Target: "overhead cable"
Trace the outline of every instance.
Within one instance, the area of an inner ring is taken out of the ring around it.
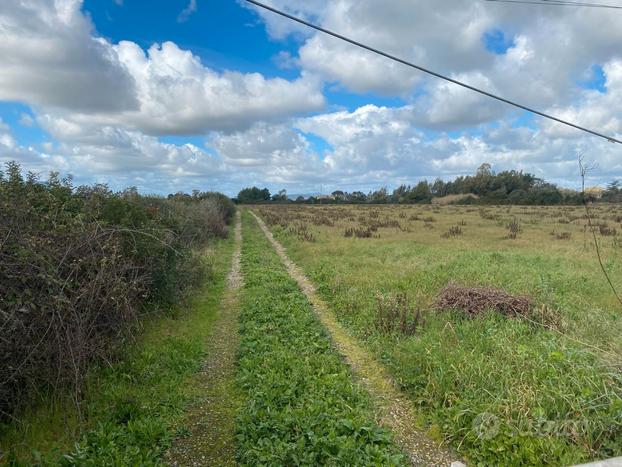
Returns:
[[[614,143],[622,144],[621,140],[615,138],[581,126],[537,110],[516,102],[475,87],[431,70],[418,65],[378,49],[357,41],[335,32],[322,27],[298,17],[294,16],[283,11],[260,2],[256,0],[244,0],[247,2],[291,20],[364,49],[394,61],[452,83],[483,95],[540,116],[565,125],[607,140]]]

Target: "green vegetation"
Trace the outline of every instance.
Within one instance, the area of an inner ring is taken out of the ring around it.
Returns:
[[[238,416],[238,461],[245,465],[401,465],[405,460],[392,443],[389,434],[374,423],[367,398],[353,381],[347,367],[333,348],[326,332],[319,323],[307,301],[294,280],[290,278],[280,260],[251,217],[246,212],[242,261],[245,284],[242,300],[241,327],[241,343],[239,353],[239,383],[247,399]]]
[[[148,310],[165,309],[178,302],[188,287],[202,283],[206,269],[195,253],[214,238],[226,236],[228,223],[235,210],[232,202],[219,194],[197,193],[189,199],[177,195],[168,199],[142,196],[133,188],[115,194],[104,185],[73,187],[70,178],[61,179],[54,172],[45,183],[30,173],[24,178],[17,163],[8,163],[6,174],[0,173],[0,320],[0,413],[9,417],[38,398],[69,387],[77,404],[87,370],[93,362],[110,360],[126,341],[130,340],[141,315]]]
[[[242,190],[238,196],[238,203],[263,203],[332,204],[428,204],[432,203],[447,204],[520,205],[577,205],[583,203],[583,196],[579,191],[564,189],[536,177],[535,175],[514,170],[495,173],[490,164],[484,163],[473,176],[461,176],[451,181],[437,179],[433,181],[422,180],[415,185],[401,185],[391,192],[384,187],[366,194],[359,191],[351,192],[336,190],[329,196],[310,196],[306,198],[300,196],[294,201],[289,200],[284,189],[271,197],[267,187],[262,190],[255,187]],[[619,181],[612,181],[604,190],[598,189],[598,197],[591,191],[586,190],[586,197],[592,201],[622,202],[622,192]]]
[[[270,191],[266,188],[262,189],[255,187],[250,188],[246,188],[240,191],[237,197],[237,202],[245,204],[250,203],[265,202],[271,199]]]
[[[619,369],[622,358],[622,311],[600,271],[582,207],[545,208],[429,206],[411,207],[318,207],[274,206],[259,210],[295,262],[302,266],[344,326],[380,358],[420,410],[431,435],[441,435],[471,461],[480,465],[566,465],[589,460],[622,455],[622,378]],[[437,310],[434,306],[442,289],[452,283],[467,286],[490,286],[530,296],[535,304],[527,320],[504,316],[492,310],[472,320],[459,310]],[[618,233],[622,210],[614,206],[594,206],[593,219],[607,270],[619,288],[622,271]],[[348,236],[348,229],[370,231],[370,236]],[[462,232],[457,236],[443,235],[457,224]],[[400,321],[392,326],[386,322],[388,316]]]
[[[144,320],[144,328],[136,342],[125,346],[125,355],[119,362],[91,369],[87,375],[80,415],[77,407],[70,400],[51,408],[47,401],[21,415],[20,423],[1,425],[0,445],[7,456],[6,461],[28,464],[38,461],[45,464],[80,465],[155,465],[174,436],[184,432],[183,422],[184,410],[189,403],[199,397],[201,387],[195,375],[203,363],[210,333],[225,286],[225,280],[231,256],[232,241],[225,240],[208,249],[202,259],[210,270],[209,283],[194,294],[186,305],[175,308],[173,313],[155,315]]]

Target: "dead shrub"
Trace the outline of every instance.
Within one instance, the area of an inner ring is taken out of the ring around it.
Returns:
[[[371,226],[365,229],[361,228],[349,227],[344,230],[344,237],[351,238],[349,237],[364,238],[373,238],[373,233],[377,228],[374,230]]]
[[[423,317],[422,311],[411,306],[405,293],[399,293],[394,296],[387,296],[378,292],[376,295],[377,307],[376,321],[375,325],[377,330],[384,334],[399,333],[405,335],[413,335],[422,323]]]
[[[507,238],[510,239],[516,239],[518,234],[520,233],[522,229],[520,224],[518,220],[515,218],[507,225],[508,233]]]
[[[456,237],[462,235],[462,230],[460,226],[452,226],[449,230],[441,235],[442,238],[447,238]]]
[[[599,225],[599,231],[602,236],[617,236],[617,229],[615,228],[610,227],[605,223]]]
[[[547,327],[552,328],[559,330],[564,329],[565,325],[561,314],[559,310],[546,305],[539,306],[530,308],[530,314],[529,318],[534,321],[538,323]]]
[[[553,236],[558,240],[570,240],[572,237],[572,233],[570,232],[556,232],[554,231],[550,234]]]
[[[450,284],[441,291],[434,307],[439,310],[450,309],[463,311],[467,316],[474,317],[490,310],[498,312],[506,316],[514,316],[519,315],[528,316],[533,303],[530,297],[522,295],[512,295],[501,289],[489,287],[460,287],[454,284]]]
[[[315,242],[315,238],[313,234],[308,230],[308,224],[299,223],[293,225],[289,227],[288,232],[292,235],[296,235],[300,240],[310,242],[312,243]]]

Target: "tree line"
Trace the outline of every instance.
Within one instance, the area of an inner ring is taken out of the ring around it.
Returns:
[[[301,196],[291,200],[284,189],[275,194],[271,194],[267,188],[260,189],[256,187],[246,188],[239,192],[235,201],[241,204],[266,203],[337,204],[429,204],[436,200],[454,204],[512,204],[535,205],[582,204],[585,195],[577,190],[564,189],[526,172],[514,170],[494,172],[490,164],[481,164],[474,175],[460,176],[451,181],[445,181],[439,178],[433,181],[423,180],[414,185],[401,185],[391,192],[384,188],[366,193],[359,191],[350,192],[339,190],[334,191],[328,196]],[[614,180],[605,189],[594,191],[586,191],[586,195],[591,201],[622,202],[622,182]]]

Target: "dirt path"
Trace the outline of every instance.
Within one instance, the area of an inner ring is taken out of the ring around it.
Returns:
[[[359,378],[363,386],[370,394],[374,403],[379,423],[392,431],[396,440],[409,455],[413,465],[420,466],[449,466],[458,458],[416,428],[415,412],[410,401],[395,386],[391,378],[380,364],[367,352],[358,345],[353,338],[348,335],[316,291],[313,285],[297,266],[287,256],[284,248],[274,237],[266,225],[255,213],[251,211],[262,230],[277,252],[292,277],[296,280],[313,307],[323,325],[327,328],[336,347]],[[457,462],[453,465],[462,465]]]
[[[186,422],[190,430],[190,435],[178,440],[165,456],[165,463],[176,466],[202,466],[213,465],[224,466],[235,465],[235,447],[234,443],[235,427],[235,414],[239,401],[235,385],[235,354],[238,343],[239,292],[243,282],[240,263],[242,238],[240,212],[237,212],[234,236],[235,244],[231,267],[227,280],[227,287],[220,306],[219,315],[214,323],[213,332],[208,336],[209,342],[207,357],[202,370],[198,377],[203,396],[200,402],[192,408]]]

